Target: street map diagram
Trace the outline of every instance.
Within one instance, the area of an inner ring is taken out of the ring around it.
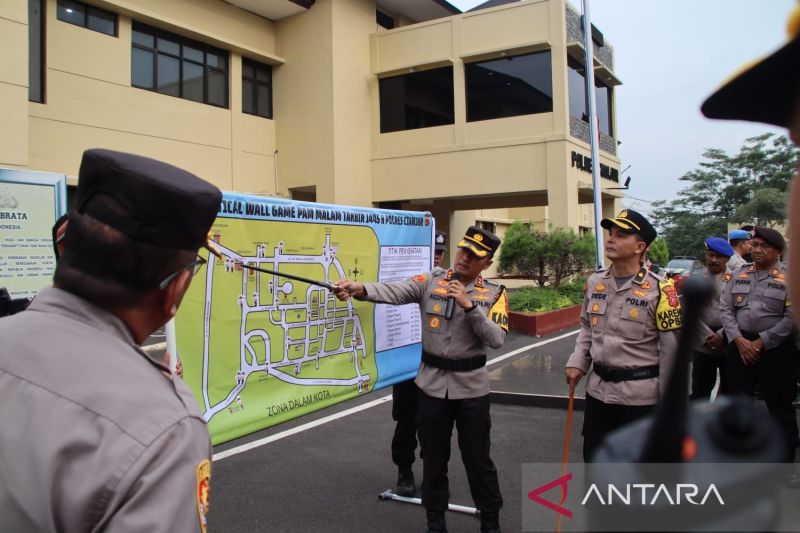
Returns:
[[[367,393],[375,382],[374,340],[372,312],[363,313],[364,320],[355,310],[353,301],[341,302],[326,288],[244,268],[244,264],[305,277],[329,283],[341,279],[376,279],[377,259],[371,264],[359,263],[359,256],[378,257],[378,243],[370,227],[235,220],[224,220],[211,231],[223,259],[211,256],[205,270],[191,285],[192,297],[185,305],[203,307],[202,338],[181,338],[182,327],[177,328],[184,355],[188,344],[193,354],[202,354],[201,375],[186,376],[201,403],[204,418],[212,428],[220,417],[234,417],[248,410],[261,417],[293,418],[302,413],[292,411],[313,405],[313,410],[338,401],[343,394]],[[236,236],[283,235],[287,240],[264,239],[252,241],[243,247]],[[338,257],[343,244],[359,252],[358,256]],[[267,224],[268,232],[252,231],[259,226]],[[246,232],[235,226],[247,225]],[[264,397],[271,398],[264,406]]]

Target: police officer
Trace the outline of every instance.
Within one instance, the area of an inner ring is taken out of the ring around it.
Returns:
[[[501,242],[494,234],[473,225],[458,243],[458,250],[452,268],[414,276],[410,280],[394,283],[360,283],[348,280],[337,281],[337,297],[344,299],[351,297],[376,302],[395,304],[419,303],[421,313],[423,354],[416,381],[420,391],[418,398],[418,426],[423,464],[422,503],[426,510],[429,531],[437,532],[446,531],[445,514],[449,498],[447,470],[453,424],[458,429],[458,443],[466,470],[471,493],[477,507],[481,512],[481,532],[500,532],[499,511],[503,503],[499,488],[496,468],[489,454],[490,444],[489,383],[485,366],[487,348],[497,348],[503,344],[508,327],[506,294],[504,287],[483,278],[481,272],[492,264],[492,259]]]
[[[85,151],[81,165],[75,209],[71,212],[52,286],[41,290],[27,311],[0,320],[0,426],[0,463],[2,467],[0,531],[111,531],[190,532],[205,531],[210,477],[210,439],[195,400],[183,382],[139,348],[141,343],[175,314],[193,274],[206,261],[198,256],[222,199],[220,190],[188,172],[144,157],[98,149]]]
[[[706,270],[703,274],[710,282],[712,286],[712,295],[709,305],[702,310],[698,333],[700,337],[698,345],[693,354],[691,398],[709,400],[717,378],[717,372],[720,372],[720,391],[723,391],[726,384],[724,364],[726,348],[726,342],[719,311],[719,301],[725,279],[730,279],[730,274],[725,272],[729,260],[735,253],[728,241],[720,237],[708,237],[704,242],[706,249],[705,256]]]
[[[413,379],[393,384],[392,393],[393,399],[392,416],[396,423],[395,429],[391,445],[392,460],[398,468],[398,475],[396,493],[401,496],[412,497],[416,494],[415,480],[412,468],[415,457],[417,442],[417,407],[418,389]],[[440,265],[446,248],[447,238],[447,232],[437,230],[435,234],[434,249],[434,271],[441,271]]]
[[[735,270],[748,262],[750,251],[750,245],[751,235],[749,232],[742,229],[736,229],[728,233],[728,241],[735,253],[730,258],[728,264],[728,270]]]
[[[601,226],[610,232],[604,248],[612,266],[595,272],[588,279],[581,319],[581,327],[575,347],[567,362],[565,372],[568,384],[574,386],[591,368],[586,389],[586,402],[583,432],[584,440],[583,451],[584,461],[589,462],[606,434],[649,413],[657,402],[662,390],[660,386],[671,369],[677,344],[676,333],[681,325],[680,305],[674,284],[647,269],[642,260],[647,248],[657,236],[656,231],[643,215],[633,210],[624,210],[615,218],[602,219]]]
[[[726,365],[728,384],[726,391],[733,394],[745,394],[752,397],[759,386],[769,411],[782,428],[793,460],[798,437],[798,425],[792,402],[795,396],[800,362],[795,344],[790,302],[787,292],[785,266],[778,260],[786,244],[780,233],[771,228],[756,227],[751,241],[754,264],[747,264],[733,271],[725,286],[720,303],[720,313],[725,331],[731,343]]]

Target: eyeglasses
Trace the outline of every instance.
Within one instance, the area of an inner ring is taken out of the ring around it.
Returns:
[[[192,276],[196,275],[200,270],[203,265],[207,262],[204,258],[198,255],[193,261],[184,267],[174,272],[167,277],[159,283],[159,289],[161,290],[165,289],[170,282],[178,275],[185,270],[192,270]]]

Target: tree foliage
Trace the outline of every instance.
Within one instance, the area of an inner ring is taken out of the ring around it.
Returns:
[[[670,258],[667,244],[664,238],[660,237],[654,240],[648,248],[647,253],[647,258],[649,258],[651,262],[662,267],[665,267]]]
[[[700,256],[704,252],[703,239],[710,236],[726,236],[728,222],[755,222],[773,226],[785,222],[785,212],[779,209],[800,158],[800,151],[785,137],[769,133],[746,139],[738,154],[730,155],[721,149],[712,148],[705,151],[698,168],[689,172],[679,179],[688,185],[680,191],[677,200],[654,202],[653,207],[653,218],[665,240],[670,251],[676,255],[689,255]]]
[[[573,229],[553,228],[548,232],[538,231],[527,223],[516,220],[506,232],[499,259],[501,269],[506,272],[511,272],[535,279],[539,286],[543,287],[548,283],[557,287],[564,281],[585,270],[593,264],[595,251],[593,234],[577,235]]]

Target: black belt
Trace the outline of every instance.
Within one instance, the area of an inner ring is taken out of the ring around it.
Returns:
[[[464,372],[478,369],[484,367],[486,363],[486,355],[478,355],[466,358],[460,358],[456,359],[443,357],[423,351],[421,361],[427,365],[436,368],[457,372]]]
[[[612,382],[633,381],[653,378],[659,376],[659,366],[655,365],[635,368],[625,368],[609,367],[597,362],[593,362],[593,369],[596,374],[605,381]]]
[[[759,333],[755,332],[752,332],[740,331],[741,335],[746,339],[750,341],[754,341],[759,339],[760,337]]]

